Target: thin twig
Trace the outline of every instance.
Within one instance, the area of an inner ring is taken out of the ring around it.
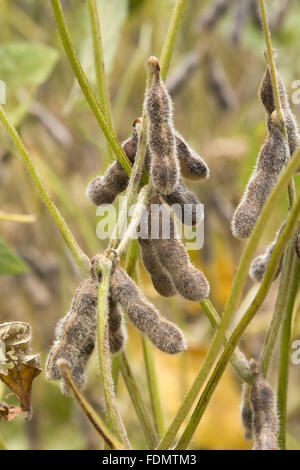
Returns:
[[[97,86],[99,99],[105,116],[112,129],[113,129],[113,121],[106,77],[105,71],[103,51],[102,42],[102,38],[100,21],[97,2],[96,0],[89,0],[87,1],[91,26],[94,57],[94,63],[96,75]],[[114,160],[110,145],[107,145],[108,153],[110,161]]]
[[[235,308],[239,300],[249,269],[253,257],[260,238],[266,225],[265,221],[269,219],[272,212],[275,208],[280,196],[281,196],[290,180],[296,172],[300,163],[300,150],[298,150],[281,174],[268,199],[265,204],[261,213],[243,251],[226,305],[220,322],[207,354],[195,379],[191,387],[177,413],[158,446],[159,450],[169,448],[181,425],[188,414],[201,388],[209,374],[211,369],[221,350],[227,329],[234,314]],[[204,301],[207,305],[208,300]]]
[[[291,346],[291,334],[292,316],[293,314],[296,295],[299,289],[300,273],[300,264],[298,258],[294,257],[293,261],[295,265],[290,265],[289,268],[293,273],[291,279],[289,292],[286,293],[287,299],[287,303],[283,320],[281,331],[280,345],[279,366],[277,393],[277,405],[279,424],[278,444],[280,449],[284,450],[286,447],[286,430],[287,408],[288,383],[289,373],[289,366]],[[294,252],[294,241],[292,239],[290,243],[292,252]]]
[[[184,9],[187,3],[187,0],[177,0],[170,22],[167,34],[161,54],[160,61],[161,72],[161,76],[162,80],[165,80],[167,75],[172,55],[176,40],[181,19],[183,15]]]
[[[97,267],[97,272],[99,280],[98,291],[97,327],[98,361],[100,374],[101,386],[105,402],[107,422],[111,430],[116,432],[119,439],[123,442],[126,447],[131,448],[127,437],[125,428],[122,421],[117,407],[111,371],[111,363],[108,340],[108,324],[109,296],[110,280],[113,260],[111,258],[113,255],[111,257],[103,256],[100,261]]]
[[[262,304],[268,292],[276,273],[277,268],[286,246],[294,233],[300,213],[300,198],[299,196],[291,211],[286,224],[275,246],[267,268],[260,288],[250,306],[232,333],[223,352],[214,369],[206,386],[184,431],[176,447],[177,450],[185,449],[188,445],[193,436],[195,431],[212,395],[224,372],[232,354],[247,327]]]
[[[58,0],[50,0],[55,17],[59,33],[67,56],[74,73],[80,86],[91,109],[114,153],[116,157],[124,169],[127,175],[130,176],[131,170],[131,165],[129,160],[122,148],[99,103],[94,94],[90,84],[86,76],[77,56],[72,43],[64,16],[60,1]]]
[[[50,214],[54,222],[64,239],[82,276],[86,276],[90,268],[90,261],[86,254],[82,251],[60,212],[52,200],[48,190],[33,163],[29,153],[22,141],[14,126],[11,123],[5,113],[2,106],[0,106],[0,121],[2,122],[18,150],[23,161],[29,173],[31,178]]]
[[[120,365],[123,378],[128,391],[130,396],[137,415],[145,436],[146,441],[149,449],[154,449],[158,441],[158,437],[152,423],[150,415],[148,410],[143,400],[141,392],[137,384],[127,357],[126,353],[122,353]]]
[[[114,437],[98,415],[84,397],[74,382],[68,366],[67,360],[62,359],[57,360],[57,365],[64,380],[71,393],[78,404],[88,419],[96,430],[104,440],[112,449],[118,450],[125,449],[120,442]]]

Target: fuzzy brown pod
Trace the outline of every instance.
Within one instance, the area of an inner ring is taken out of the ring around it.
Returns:
[[[130,320],[140,331],[144,333],[157,348],[169,354],[175,354],[183,351],[187,348],[184,336],[180,329],[172,323],[161,317],[159,313],[155,308],[143,295],[132,279],[128,276],[122,268],[116,267],[111,276],[111,293],[113,300],[119,303],[127,313]]]
[[[277,70],[276,72],[277,84],[279,92],[280,100],[284,116],[288,138],[290,153],[292,157],[300,144],[300,137],[296,119],[290,107],[288,95],[283,82]],[[267,65],[260,87],[260,95],[262,103],[264,106],[268,115],[268,125],[269,131],[272,126],[270,118],[272,114],[276,109],[273,87],[269,65]]]
[[[275,246],[282,231],[285,225],[285,221],[279,229],[276,234],[275,238],[271,244],[267,248],[264,254],[257,256],[252,262],[250,266],[249,274],[252,279],[258,282],[262,281],[266,270],[268,266],[269,262]],[[275,280],[278,276],[281,270],[282,266],[283,258],[282,254],[274,279]]]
[[[63,393],[67,394],[68,391],[60,375],[57,365],[58,359],[66,359],[74,381],[80,389],[86,381],[86,370],[87,362],[93,351],[95,343],[95,335],[97,323],[96,320],[97,298],[97,284],[91,275],[82,282],[78,288],[72,301],[70,309],[64,318],[61,319],[57,325],[55,334],[56,338],[48,357],[46,367],[46,372],[48,380],[61,380],[61,386]]]
[[[156,251],[154,243],[149,239],[143,239],[139,237],[138,240],[141,248],[142,260],[144,265],[146,269],[149,273],[151,277],[152,283],[157,292],[162,296],[169,297],[175,295],[177,291],[172,280],[172,279],[166,269],[161,264]]]
[[[253,373],[254,375],[254,379],[251,394],[251,403],[253,415],[253,435],[254,443],[253,450],[278,450],[278,420],[275,407],[274,393],[270,384],[264,379],[259,371],[256,368]]]
[[[300,260],[300,234],[297,234],[295,241],[295,250],[299,260]]]
[[[151,206],[151,219],[149,222],[149,229],[151,236],[151,241],[155,247],[156,253],[161,264],[168,273],[172,280],[177,290],[184,298],[197,301],[208,297],[209,293],[209,284],[202,272],[194,267],[191,263],[185,247],[177,235],[175,224],[171,215],[160,199],[159,195],[155,195],[149,200],[148,211]]]
[[[126,341],[126,332],[125,328],[123,324],[123,318],[122,314],[121,309],[117,302],[116,303],[110,295],[109,302],[108,324],[109,336],[109,344],[110,352],[113,354],[120,352],[124,345]]]
[[[89,182],[86,190],[86,194],[89,200],[94,204],[98,206],[102,204],[109,204],[113,202],[117,196],[119,194],[125,190],[128,184],[128,177],[125,171],[119,161],[114,161],[108,168],[103,176],[98,176]],[[135,122],[133,125],[133,131],[132,136],[127,139],[121,146],[132,164],[134,161],[138,143],[138,127]]]
[[[242,389],[242,399],[241,414],[241,418],[244,429],[244,438],[247,440],[252,438],[253,418],[253,412],[251,402],[251,387],[248,383],[244,383]]]
[[[177,186],[180,173],[173,123],[172,108],[172,102],[167,90],[160,76],[160,68],[158,60],[154,57],[148,58],[148,67],[153,78],[152,83],[148,91],[146,102],[148,130],[148,144],[151,154],[150,174],[154,187],[163,194],[170,194]]]
[[[3,402],[0,403],[0,418],[10,421],[24,412],[29,419],[31,415],[31,399],[32,381],[41,373],[39,354],[32,354],[31,348],[32,332],[31,326],[27,323],[23,322],[8,322],[0,325],[0,380],[8,387],[18,400],[19,405],[9,405]]]
[[[180,164],[181,174],[184,178],[192,180],[196,180],[209,177],[209,170],[207,165],[205,161],[190,147],[181,134],[177,131],[175,131],[175,135],[177,152]]]
[[[172,207],[177,217],[183,224],[191,226],[197,225],[201,220],[202,213],[201,208],[201,204],[199,200],[195,194],[189,191],[181,179],[180,179],[175,189],[171,194],[167,195],[162,195],[163,198],[168,205]]]
[[[233,235],[237,238],[248,238],[252,231],[259,215],[270,193],[278,180],[280,173],[286,162],[286,148],[280,125],[275,112],[270,116],[271,124],[270,131],[266,141],[261,150],[256,165],[240,203],[237,208],[234,214],[231,226]]]

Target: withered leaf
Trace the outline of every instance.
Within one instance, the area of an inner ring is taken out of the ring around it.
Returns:
[[[3,356],[1,360],[0,379],[11,391],[13,395],[20,401],[18,406],[9,405],[5,403],[0,403],[0,416],[8,421],[12,420],[23,412],[27,413],[27,418],[31,417],[31,397],[32,383],[35,377],[41,373],[38,354],[32,354],[30,344],[32,336],[30,324],[22,322],[13,322],[0,325],[0,342],[5,346],[1,350]]]

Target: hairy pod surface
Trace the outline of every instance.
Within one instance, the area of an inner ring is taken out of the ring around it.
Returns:
[[[300,261],[300,235],[299,233],[296,237],[295,242],[295,250],[297,255]]]
[[[103,176],[98,176],[92,180],[90,182],[87,187],[86,193],[89,200],[94,204],[98,206],[102,204],[111,204],[119,194],[125,190],[128,184],[128,177],[122,166],[118,161],[114,161],[108,168]],[[138,133],[134,122],[132,136],[123,143],[122,147],[130,161],[132,164],[134,161],[138,143]]]
[[[209,170],[207,165],[203,159],[191,148],[180,134],[175,130],[176,145],[181,171],[182,176],[187,179],[196,180],[209,177]]]
[[[71,308],[64,318],[61,319],[57,325],[56,332],[56,339],[52,347],[47,360],[46,370],[47,376],[50,380],[60,380],[61,376],[56,364],[58,359],[66,359],[74,381],[78,387],[82,387],[85,381],[86,375],[86,368],[87,362],[93,351],[95,342],[96,322],[97,294],[97,286],[91,276],[90,276],[82,282],[76,292],[71,304]],[[67,390],[62,380],[61,384],[63,393],[67,393]]]
[[[286,127],[290,151],[290,155],[293,156],[296,150],[300,144],[300,137],[299,133],[296,119],[290,107],[288,96],[285,87],[281,78],[278,72],[276,72],[277,84],[279,92],[281,104],[284,116]],[[270,117],[276,109],[272,82],[269,65],[267,65],[266,70],[261,83],[260,88],[260,95],[262,103],[264,106],[268,115],[268,123],[269,131],[272,125],[270,122]]]
[[[257,370],[254,375],[254,380],[251,393],[251,402],[253,413],[253,426],[254,450],[278,450],[278,445],[277,441],[278,433],[278,421],[275,409],[274,394],[271,386],[262,376]]]
[[[234,214],[232,222],[232,229],[233,235],[237,238],[248,238],[252,231],[259,215],[269,195],[277,181],[281,171],[286,161],[286,151],[284,139],[279,124],[273,118],[271,129],[266,141],[261,150],[257,162],[256,167],[250,179],[243,197]]]
[[[253,412],[251,404],[251,387],[248,383],[244,383],[242,389],[242,396],[241,417],[242,423],[244,427],[245,432],[244,433],[244,438],[247,439],[251,439],[252,437],[253,419]]]
[[[153,75],[153,80],[146,99],[146,104],[148,123],[148,143],[151,154],[151,158],[150,175],[154,186],[163,194],[170,194],[175,188],[178,182],[180,172],[177,154],[175,136],[172,119],[172,103],[167,90],[160,77],[160,69],[158,60],[152,56],[148,61],[148,66]]]
[[[197,224],[201,221],[201,204],[199,200],[195,194],[189,191],[181,179],[179,181],[175,189],[170,195],[161,195],[165,201],[169,206],[173,206],[174,211],[177,217],[180,221],[186,225],[193,226]]]
[[[202,272],[194,267],[191,263],[187,252],[182,242],[177,236],[175,224],[173,219],[166,207],[162,204],[158,194],[150,199],[151,207],[151,239],[153,242],[160,262],[170,275],[177,290],[184,298],[197,301],[208,297],[209,293],[209,284]]]
[[[279,230],[277,231],[276,236],[272,243],[268,246],[264,254],[257,256],[252,262],[250,266],[249,274],[252,279],[258,282],[262,281],[266,270],[268,266],[269,262],[275,246],[282,231],[285,225],[285,221],[281,226]],[[281,270],[282,266],[283,258],[283,254],[280,261],[275,275],[274,280],[277,278]]]
[[[121,309],[117,302],[116,303],[110,295],[109,302],[108,327],[109,331],[109,342],[110,352],[113,354],[118,353],[123,347],[126,341],[126,332],[123,323],[122,318],[122,314]]]
[[[171,278],[166,269],[161,264],[156,252],[155,246],[151,240],[139,238],[138,240],[141,248],[142,260],[144,265],[146,269],[149,273],[151,277],[152,283],[157,292],[162,296],[169,297],[175,295],[177,291]]]
[[[111,293],[114,300],[119,303],[124,308],[133,324],[141,331],[146,334],[152,343],[161,350],[169,354],[175,354],[184,351],[186,347],[185,339],[180,329],[172,323],[166,320],[161,318],[159,313],[151,303],[146,299],[130,277],[125,272],[122,268],[117,267],[112,274],[111,283]]]

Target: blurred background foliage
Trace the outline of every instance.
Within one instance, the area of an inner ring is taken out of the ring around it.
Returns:
[[[231,1],[227,11],[212,25],[205,23],[205,14],[214,1],[190,0],[179,34],[167,82],[173,97],[175,126],[205,159],[211,169],[210,180],[189,185],[205,205],[205,242],[203,250],[190,252],[193,262],[205,272],[211,284],[211,299],[221,313],[244,242],[232,239],[230,221],[266,135],[265,115],[257,93],[265,65],[263,35],[251,9],[251,0]],[[54,198],[84,250],[91,256],[105,248],[107,242],[96,239],[96,227],[99,217],[85,196],[85,187],[91,178],[104,172],[109,162],[104,138],[77,85],[63,51],[49,3],[42,0],[0,0],[0,77],[7,85],[6,110],[17,127]],[[16,268],[17,275],[0,272],[0,322],[18,320],[32,324],[34,350],[41,352],[43,365],[53,338],[55,324],[67,311],[74,291],[80,281],[63,241],[39,199],[23,166],[4,131],[0,128],[0,210],[6,213],[33,214],[36,221],[24,224],[0,219],[0,239],[11,249],[10,254],[24,260]],[[132,122],[141,112],[145,83],[145,62],[149,55],[159,55],[174,4],[174,0],[100,0],[100,10],[106,66],[115,127],[120,141],[130,134]],[[47,382],[43,373],[33,382],[33,418],[27,422],[21,416],[10,422],[0,421],[0,431],[10,449],[94,449],[100,446],[98,437],[71,399],[62,396],[56,383]],[[183,327],[189,341],[189,351],[174,358],[155,352],[166,422],[170,421],[201,364],[212,337],[212,330],[199,305],[181,298],[163,299],[156,294],[144,269],[139,262],[140,282],[144,292],[166,317],[171,318]],[[228,368],[193,439],[192,446],[199,449],[245,449],[252,445],[244,440],[239,414],[241,385],[232,370]],[[273,20],[273,43],[277,53],[277,64],[290,96],[294,91],[291,84],[300,78],[299,46],[300,40],[300,1],[267,1]],[[91,38],[86,2],[82,0],[62,1],[76,48],[89,78],[95,84]],[[271,289],[262,307],[244,336],[241,346],[249,358],[258,357],[275,303],[277,280]],[[288,448],[300,448],[300,367],[291,364],[288,425]],[[126,389],[120,379],[118,394],[120,407],[134,447],[143,448],[145,443]],[[128,355],[146,401],[149,401],[139,334],[129,325]],[[285,196],[267,224],[258,252],[262,252],[285,216],[289,204]],[[102,408],[95,354],[89,364],[89,378],[85,394],[98,410]],[[259,286],[248,280],[242,306],[251,302]],[[299,323],[300,315],[296,313],[293,336],[300,335]],[[0,401],[9,391],[0,383]],[[300,119],[300,105],[292,107]],[[295,303],[300,313],[300,296]],[[281,13],[282,2],[288,7]],[[299,190],[299,176],[295,182]]]

